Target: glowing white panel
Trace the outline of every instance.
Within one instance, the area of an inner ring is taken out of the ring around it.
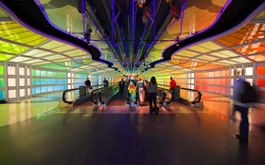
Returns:
[[[15,67],[16,66],[9,66],[7,67],[8,75],[15,75],[16,74]]]
[[[194,78],[194,73],[191,73],[191,77]]]
[[[252,76],[253,74],[253,67],[246,67],[245,70],[245,75],[248,76]]]
[[[19,89],[19,93],[20,97],[25,97],[25,89]]]
[[[71,89],[71,85],[68,85],[68,89]]]
[[[194,84],[194,79],[191,79],[191,84]]]
[[[30,79],[27,79],[27,85],[30,86],[31,84],[31,83]]]
[[[16,90],[8,90],[8,98],[16,98]]]
[[[28,96],[32,95],[31,94],[31,88],[28,88]]]
[[[8,85],[9,87],[13,87],[16,86],[16,78],[8,78]]]
[[[71,79],[68,79],[68,83],[71,83]]]
[[[19,67],[19,75],[24,76],[25,74],[25,68],[21,67]]]
[[[25,86],[25,79],[23,78],[19,78],[19,86]]]

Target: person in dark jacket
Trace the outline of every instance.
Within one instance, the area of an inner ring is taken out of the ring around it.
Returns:
[[[124,95],[123,94],[125,86],[125,82],[123,78],[122,78],[120,82],[119,83],[119,89],[120,95]]]
[[[156,115],[157,113],[158,115],[157,99],[157,85],[156,78],[153,76],[150,81],[148,85],[149,93],[149,105],[150,105],[149,109],[149,113],[152,114],[154,111]],[[154,104],[154,109],[153,107]]]

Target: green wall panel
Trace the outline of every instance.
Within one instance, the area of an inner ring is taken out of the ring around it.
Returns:
[[[0,78],[0,87],[3,87],[4,86],[4,82],[3,78]]]
[[[3,75],[3,66],[0,66],[0,75]]]

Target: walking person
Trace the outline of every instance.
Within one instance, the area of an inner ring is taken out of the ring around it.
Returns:
[[[122,78],[120,82],[119,83],[119,89],[120,95],[124,95],[123,94],[125,86],[125,82],[123,78]]]
[[[91,82],[88,77],[87,80],[86,79],[85,84],[88,88],[88,93],[90,93],[90,89],[92,88],[91,86]]]
[[[239,134],[236,135],[237,138],[242,141],[248,141],[249,133],[249,126],[248,113],[249,107],[256,107],[255,103],[259,100],[257,92],[245,79],[244,77],[237,77],[234,82],[233,93],[233,114],[231,115],[234,115],[235,111],[239,111],[241,114],[241,121],[239,127]]]
[[[139,77],[136,87],[136,88],[138,91],[140,103],[141,107],[142,105],[145,97],[145,93],[144,89],[146,85],[142,78],[143,77]]]
[[[149,95],[149,113],[152,114],[153,114],[154,111],[156,115],[157,113],[158,115],[157,99],[157,85],[156,78],[153,76],[150,80],[149,85],[148,83]],[[154,104],[154,109],[152,105],[152,104]]]
[[[103,82],[104,86],[104,87],[108,87],[109,82],[108,81],[105,77]]]
[[[175,101],[176,87],[177,86],[176,82],[171,75],[170,80],[171,80],[170,83],[170,88],[172,96],[172,101]]]

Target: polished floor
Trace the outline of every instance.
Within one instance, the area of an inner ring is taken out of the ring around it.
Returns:
[[[227,101],[225,97],[211,94],[205,94],[203,100],[205,104],[204,109],[195,108],[177,103],[173,103],[172,109],[161,109],[160,115],[149,115],[147,103],[142,107],[132,109],[120,106],[124,101],[122,96],[117,97],[108,107],[98,109],[87,105],[86,103],[74,108],[59,108],[55,103],[53,108],[49,110],[47,105],[51,105],[47,99],[34,98],[43,102],[47,101],[46,105],[47,109],[30,119],[20,121],[16,123],[6,124],[0,127],[0,164],[164,164],[256,164],[265,164],[265,132],[261,124],[252,123],[250,126],[250,133],[249,142],[241,142],[235,136],[238,132],[239,120],[232,120],[225,114],[226,110],[222,112],[215,111],[205,106],[213,102],[220,102],[220,99]],[[22,111],[26,111],[25,106],[21,106],[21,109],[14,111],[21,115]],[[250,114],[250,118],[257,112],[253,110]],[[260,121],[262,117],[260,114],[259,119],[252,121]],[[33,107],[27,111],[32,111],[37,107]],[[224,104],[215,104],[219,106],[225,107]],[[4,109],[4,111],[10,111],[10,109]],[[258,112],[263,112],[262,109]]]

